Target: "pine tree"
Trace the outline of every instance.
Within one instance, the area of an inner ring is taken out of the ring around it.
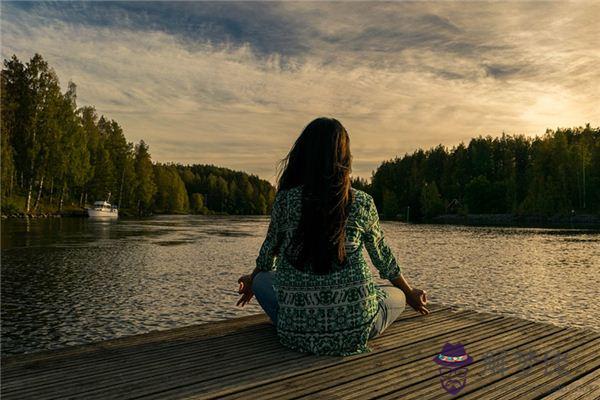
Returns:
[[[146,143],[142,140],[135,148],[135,167],[136,181],[137,183],[135,193],[135,197],[137,204],[138,215],[144,215],[150,212],[154,197],[157,190],[154,178],[154,173],[151,158]]]

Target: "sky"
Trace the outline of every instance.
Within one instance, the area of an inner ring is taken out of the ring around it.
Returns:
[[[118,121],[129,141],[147,141],[154,161],[211,164],[247,171],[274,182],[277,162],[284,157],[303,128],[317,116],[337,117],[350,133],[354,175],[368,178],[382,161],[440,144],[450,147],[476,136],[510,134],[541,135],[548,128],[600,125],[600,19],[600,2],[281,2],[1,2],[1,55],[4,60],[15,54],[25,63],[38,51],[55,70],[65,91],[70,80],[77,84],[78,106],[94,105],[99,114]]]

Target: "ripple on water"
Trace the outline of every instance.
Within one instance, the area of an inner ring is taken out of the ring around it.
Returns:
[[[243,217],[162,216],[143,220],[126,220],[100,225],[76,219],[30,221],[26,227],[22,221],[3,221],[2,238],[1,290],[2,310],[2,350],[4,354],[36,351],[248,315],[261,312],[255,302],[243,308],[235,307],[239,275],[251,271],[268,225],[268,218]],[[431,302],[508,315],[565,326],[586,327],[600,330],[600,307],[593,307],[600,281],[600,233],[581,230],[458,227],[427,225],[412,225],[391,222],[383,224],[387,239],[406,275],[415,285],[427,289]],[[374,269],[377,282],[382,282]]]

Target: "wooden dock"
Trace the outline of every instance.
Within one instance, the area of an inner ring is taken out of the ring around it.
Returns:
[[[600,332],[558,327],[500,315],[432,306],[432,313],[424,317],[408,310],[380,337],[371,342],[372,352],[349,357],[314,356],[291,351],[279,344],[274,327],[261,315],[134,336],[60,350],[8,357],[2,360],[1,399],[89,399],[281,399],[304,398],[341,399],[441,399],[448,398],[491,399],[600,399]],[[457,396],[451,396],[441,387],[437,364],[431,360],[447,342],[462,343],[475,361],[468,367],[467,384]]]

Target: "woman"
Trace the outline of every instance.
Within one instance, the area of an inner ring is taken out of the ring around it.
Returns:
[[[339,121],[331,118],[318,118],[308,124],[284,160],[267,235],[256,260],[256,267],[252,273],[239,278],[239,305],[244,306],[255,294],[259,303],[275,325],[282,344],[302,352],[327,355],[351,355],[370,351],[367,341],[383,332],[402,313],[406,302],[419,313],[428,314],[425,291],[410,287],[386,242],[379,224],[377,209],[371,196],[350,186],[351,157],[348,134]],[[392,285],[376,286],[362,252],[363,243],[381,278],[390,280]]]

